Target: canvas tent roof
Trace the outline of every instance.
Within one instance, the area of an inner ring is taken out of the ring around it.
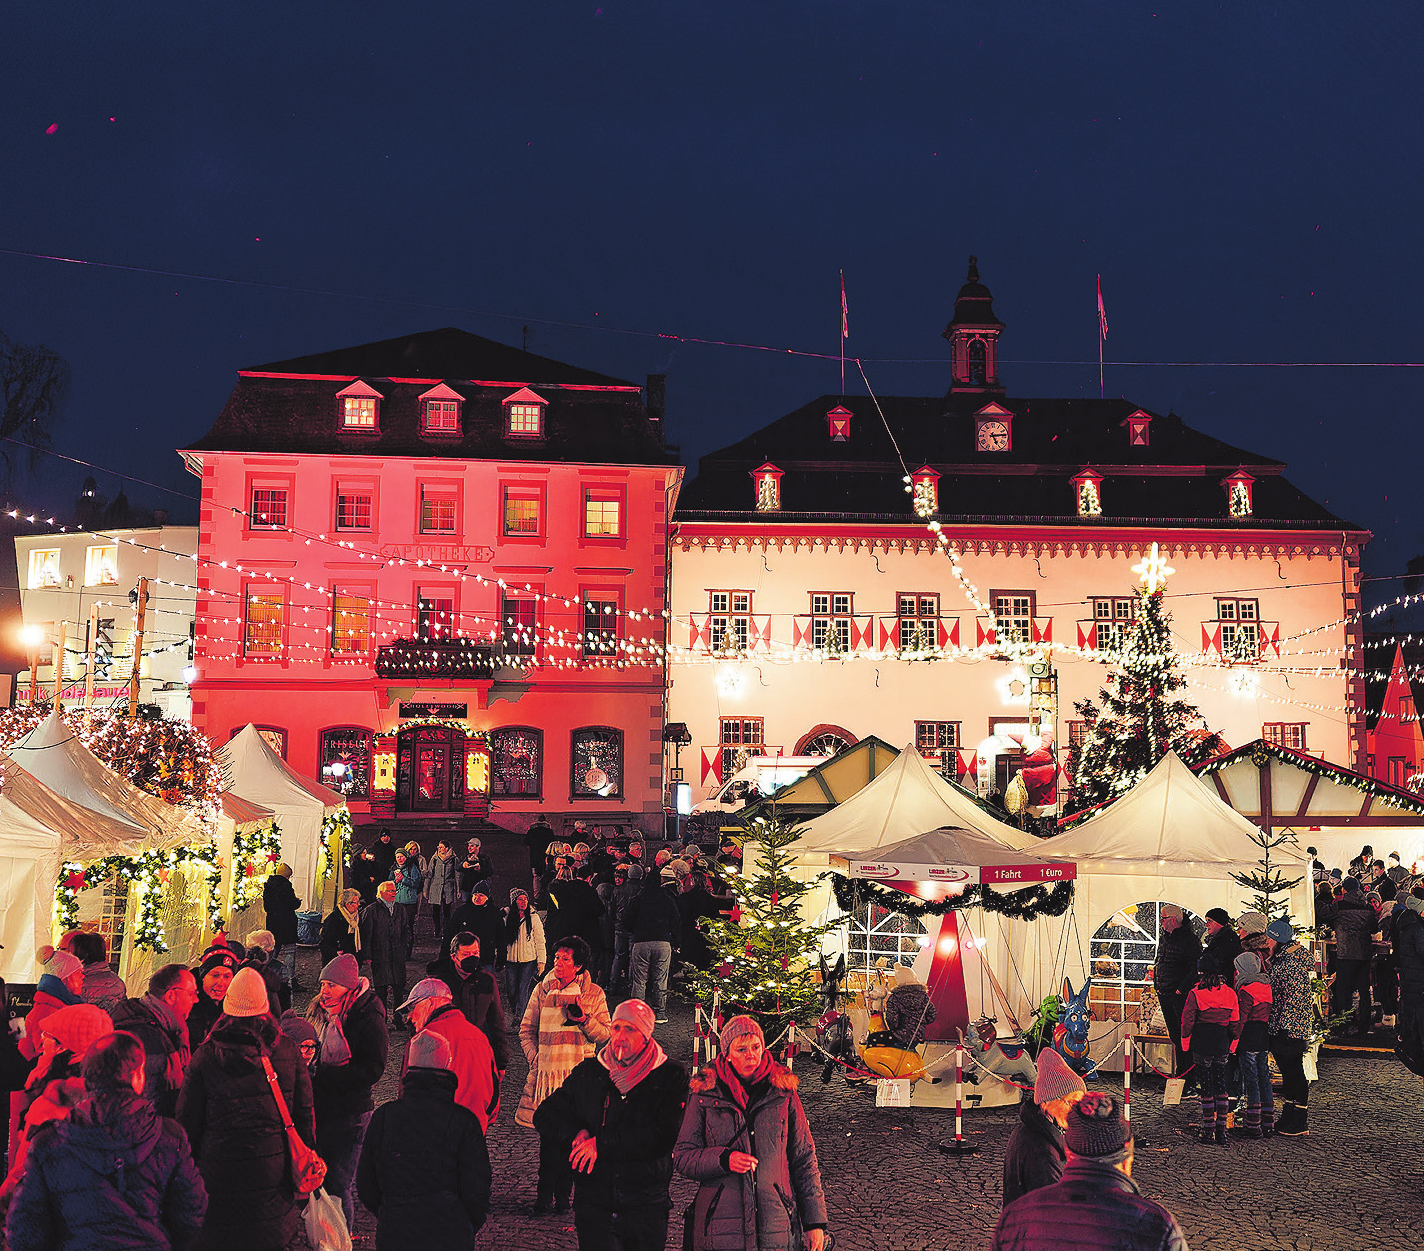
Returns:
[[[942,779],[910,744],[885,769],[859,791],[829,811],[800,826],[800,838],[789,848],[794,852],[860,853],[947,826],[975,831],[1006,847],[1017,850],[1039,845],[1039,840],[987,814],[977,803]]]
[[[224,816],[237,825],[253,824],[269,819],[275,815],[272,809],[241,798],[229,791],[223,791],[220,797]]]
[[[208,835],[200,818],[193,811],[167,803],[129,782],[92,753],[57,713],[52,713],[11,748],[8,756],[48,789],[82,809],[143,832],[139,837],[144,846],[179,846],[205,842]]]
[[[963,828],[943,827],[890,844],[877,846],[870,855],[841,857],[830,851],[835,860],[844,860],[849,877],[896,881],[945,882],[954,885],[985,882],[1010,889],[1049,880],[1070,880],[1074,875],[1074,865],[1014,850],[985,834]]]

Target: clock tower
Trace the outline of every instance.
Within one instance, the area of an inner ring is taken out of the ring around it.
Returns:
[[[967,279],[956,299],[953,318],[942,333],[951,346],[952,383],[949,394],[1004,394],[998,377],[997,340],[1005,325],[994,315],[991,292],[979,280],[976,256],[969,257]]]

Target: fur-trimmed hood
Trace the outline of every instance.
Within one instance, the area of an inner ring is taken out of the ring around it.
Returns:
[[[774,1063],[768,1079],[773,1088],[791,1093],[799,1088],[799,1077],[789,1070]],[[717,1076],[714,1069],[708,1068],[696,1074],[690,1079],[689,1090],[691,1094],[702,1094],[710,1092],[717,1085]]]

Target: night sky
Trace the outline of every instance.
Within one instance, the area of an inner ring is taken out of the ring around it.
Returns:
[[[1419,371],[1408,368],[1240,368],[1226,362],[1421,362],[1420,10],[1412,5],[834,3],[629,4],[600,4],[11,5],[0,60],[0,330],[68,358],[74,382],[55,448],[105,467],[101,488],[123,484],[133,500],[192,520],[194,485],[171,451],[207,430],[243,367],[451,324],[517,344],[527,324],[530,350],[631,379],[667,372],[670,435],[689,462],[839,385],[837,361],[666,339],[672,334],[831,355],[838,351],[838,270],[845,269],[853,354],[880,394],[943,394],[950,380],[943,330],[972,252],[1003,320],[1002,373],[1011,396],[1097,394],[1095,275],[1100,274],[1109,322],[1107,390],[1289,465],[1294,482],[1376,536],[1366,554],[1373,603],[1399,595],[1405,562],[1424,551],[1416,488]],[[11,497],[28,508],[69,509],[85,471],[46,457]],[[25,253],[72,257],[111,266],[61,264]]]

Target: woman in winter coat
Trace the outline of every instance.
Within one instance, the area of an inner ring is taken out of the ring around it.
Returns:
[[[389,879],[396,884],[395,906],[406,914],[406,954],[408,959],[413,948],[413,935],[417,918],[423,877],[417,858],[412,856],[408,848],[398,848],[395,854],[395,863]]]
[[[234,977],[223,1002],[224,1011],[205,1042],[195,1050],[177,1102],[177,1119],[186,1132],[210,1199],[196,1251],[283,1251],[298,1233],[300,1218],[291,1181],[286,1130],[263,1060],[271,1066],[296,1129],[307,1145],[315,1145],[311,1078],[296,1045],[282,1035],[270,1014],[267,987],[257,971],[243,967]]]
[[[510,1018],[521,1020],[535,984],[544,973],[545,938],[542,922],[538,914],[531,906],[527,892],[515,887],[510,894],[510,904],[504,915],[504,934],[505,956],[503,973],[506,1003],[510,1006]]]
[[[431,906],[434,931],[437,937],[443,934],[451,914],[459,898],[459,866],[449,841],[443,838],[438,844],[436,852],[430,859],[425,885],[425,895]]]
[[[1272,995],[1269,1025],[1269,1046],[1282,1076],[1283,1111],[1275,1126],[1276,1134],[1291,1137],[1308,1134],[1308,1082],[1303,1071],[1303,1056],[1313,1031],[1315,1011],[1311,982],[1314,966],[1310,953],[1294,939],[1294,932],[1289,922],[1282,918],[1271,922],[1266,931],[1272,947],[1269,973]]]
[[[352,887],[341,892],[335,908],[323,921],[319,937],[319,949],[323,968],[340,954],[347,953],[356,956],[358,963],[361,959],[360,917],[361,901],[360,892]]]
[[[557,1089],[579,1063],[595,1055],[597,1047],[608,1041],[612,1033],[606,996],[588,971],[589,948],[582,938],[571,936],[558,941],[552,969],[535,987],[521,1020],[520,1041],[530,1068],[515,1118],[517,1124],[533,1129],[535,1110],[551,1092]],[[541,1136],[541,1143],[536,1210],[547,1210],[551,1198],[556,1211],[567,1211],[574,1176],[566,1151],[558,1142]]]
[[[721,1033],[721,1054],[713,1067],[692,1080],[691,1092],[673,1159],[677,1171],[701,1184],[694,1203],[693,1251],[802,1251],[822,1251],[828,1219],[814,1143],[797,1091],[797,1078],[770,1058],[761,1028],[749,1017],[738,1016],[727,1022]]]

